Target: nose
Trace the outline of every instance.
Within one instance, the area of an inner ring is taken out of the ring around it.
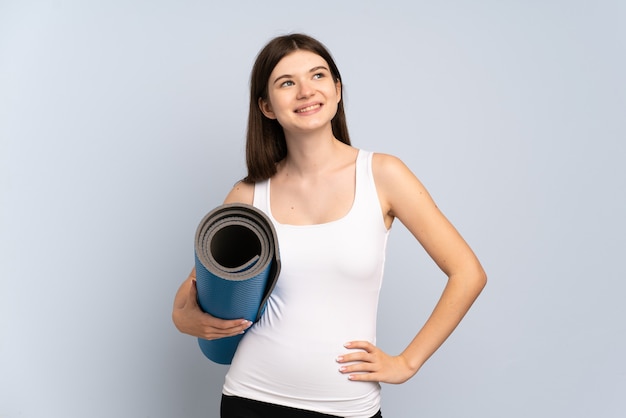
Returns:
[[[299,83],[298,98],[299,98],[303,99],[311,97],[311,96],[316,93],[310,81],[306,80],[305,82],[304,80]]]

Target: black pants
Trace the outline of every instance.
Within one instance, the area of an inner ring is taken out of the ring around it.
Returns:
[[[223,395],[221,405],[221,418],[318,418],[329,417],[338,418],[335,416],[283,406],[248,399],[234,396],[229,396]],[[380,411],[371,418],[383,418]]]

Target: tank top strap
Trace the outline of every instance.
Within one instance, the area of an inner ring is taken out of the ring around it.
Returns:
[[[357,165],[356,170],[356,182],[357,188],[356,193],[358,198],[368,207],[379,208],[379,202],[372,170],[372,162],[373,152],[370,151],[360,150],[356,162]]]
[[[257,208],[266,213],[269,213],[268,200],[268,193],[269,179],[263,181],[255,183],[254,188],[253,206]]]
[[[359,177],[357,180],[357,185],[359,180],[368,181],[366,180],[372,176],[370,176],[371,166],[372,152],[363,150],[359,150],[357,157],[356,164],[356,172]]]

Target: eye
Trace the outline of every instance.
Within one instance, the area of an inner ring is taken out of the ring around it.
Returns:
[[[293,86],[294,84],[294,82],[290,80],[287,80],[280,84],[280,87],[286,87]]]
[[[324,73],[316,73],[315,75],[314,73],[313,79],[320,79],[326,76],[325,75]]]

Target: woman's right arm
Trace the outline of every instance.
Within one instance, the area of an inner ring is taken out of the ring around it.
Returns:
[[[251,322],[243,319],[227,320],[220,319],[213,316],[202,311],[197,302],[196,276],[194,267],[187,279],[183,282],[178,291],[175,298],[172,316],[173,322],[179,331],[193,336],[211,340],[232,336],[240,334],[252,324]]]
[[[240,334],[253,324],[243,318],[239,319],[228,320],[220,319],[202,311],[197,302],[196,275],[195,267],[193,268],[187,279],[180,286],[175,297],[172,318],[175,325],[180,332],[205,339],[210,340],[232,336]],[[241,203],[252,204],[253,200],[254,185],[241,183],[236,184],[226,198],[224,203]]]

